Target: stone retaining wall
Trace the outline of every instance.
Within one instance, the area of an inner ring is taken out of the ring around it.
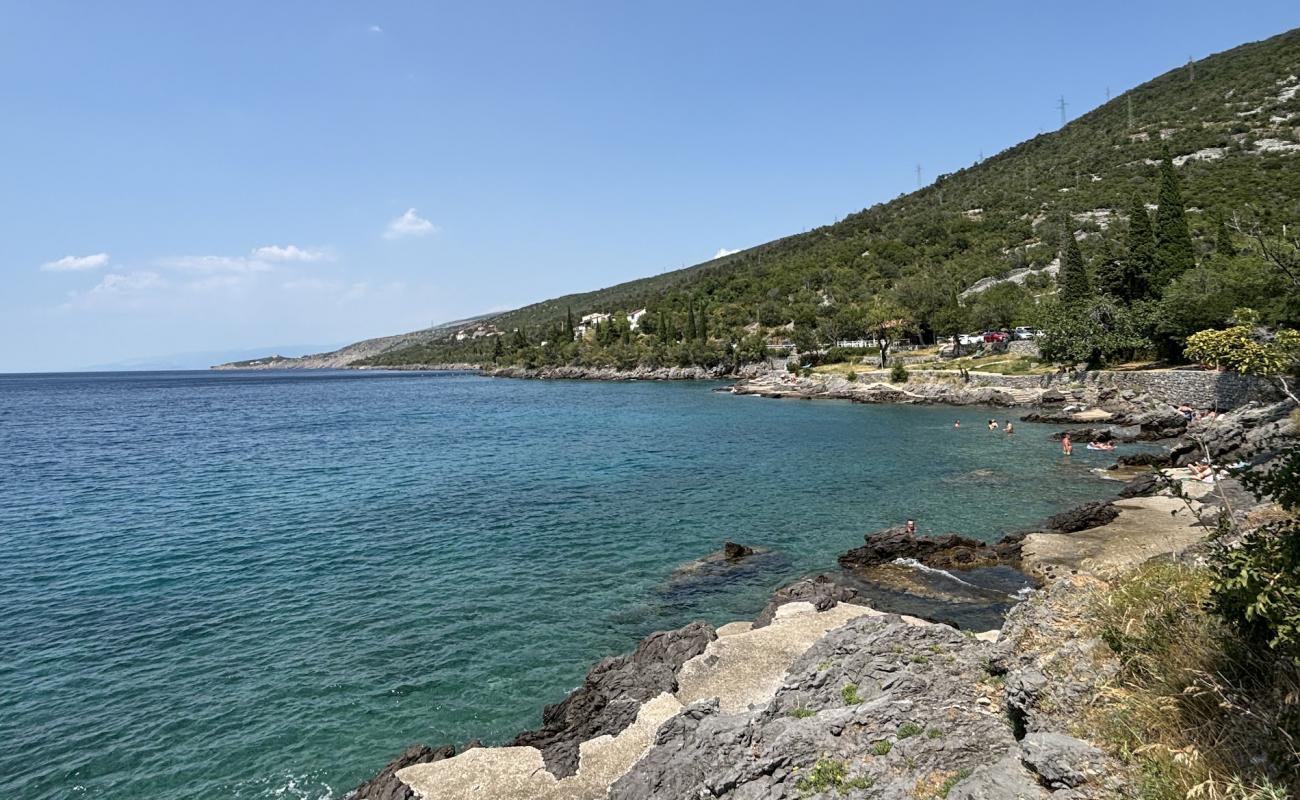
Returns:
[[[1187,405],[1199,409],[1231,409],[1251,401],[1274,402],[1284,397],[1277,385],[1268,379],[1234,373],[1197,370],[1114,371],[1099,370],[1045,375],[1005,375],[970,372],[968,385],[975,387],[1003,387],[1013,389],[1055,388],[1060,390],[1113,388],[1147,393],[1172,405]],[[940,370],[909,370],[912,379],[936,382],[960,383],[956,372]],[[873,370],[860,373],[859,380],[889,382],[888,371]]]

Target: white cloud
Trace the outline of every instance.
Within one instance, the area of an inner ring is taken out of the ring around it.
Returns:
[[[107,273],[98,284],[89,291],[93,294],[121,294],[160,286],[163,282],[159,274],[147,271],[139,271],[130,273]]]
[[[266,261],[261,259],[236,256],[181,256],[161,259],[156,263],[161,267],[205,273],[224,272],[235,272],[240,273],[269,271],[273,267]]]
[[[730,249],[722,247],[714,254],[711,260],[714,260],[740,252],[740,249]]]
[[[328,255],[324,250],[311,248],[300,248],[291,244],[286,246],[270,245],[259,247],[252,251],[252,259],[257,260],[275,262],[313,262],[325,259]]]
[[[107,265],[110,256],[106,253],[98,253],[93,255],[81,256],[66,256],[57,260],[45,263],[40,266],[41,271],[82,271],[95,269]]]
[[[418,216],[415,208],[410,208],[400,216],[390,221],[383,235],[387,239],[396,239],[406,237],[418,237],[435,233],[440,229],[428,220]]]
[[[377,25],[370,25],[368,30],[372,33],[378,34],[383,32],[382,26]]]

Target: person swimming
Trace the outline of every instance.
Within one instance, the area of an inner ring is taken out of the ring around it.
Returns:
[[[1005,423],[1004,429],[1006,434],[1013,434],[1014,432],[1013,425],[1012,421],[1008,419]]]
[[[1062,451],[1064,455],[1068,456],[1072,454],[1072,445],[1069,433],[1067,431],[1062,438]]]
[[[988,422],[988,429],[991,431],[998,429],[998,422],[994,419],[990,419]]]
[[[958,429],[961,427],[961,423],[959,419],[954,421],[954,429]]]
[[[916,525],[914,519],[907,519],[905,528],[907,533],[913,535],[916,533]]]

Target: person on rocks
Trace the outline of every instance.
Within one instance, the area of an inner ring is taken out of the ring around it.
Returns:
[[[1063,455],[1070,456],[1072,453],[1072,445],[1069,433],[1067,431],[1062,438],[1062,449]]]

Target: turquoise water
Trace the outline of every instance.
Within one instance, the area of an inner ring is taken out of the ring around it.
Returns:
[[[313,798],[338,796],[412,742],[500,741],[539,721],[542,705],[560,699],[598,658],[629,649],[645,633],[702,618],[718,623],[755,614],[773,588],[804,572],[827,569],[866,532],[915,516],[923,533],[953,530],[989,539],[1112,489],[1086,473],[1114,457],[1082,450],[1066,461],[1044,427],[1018,423],[1014,438],[983,429],[993,411],[764,400],[709,391],[717,384],[505,381],[465,374],[351,373],[181,373],[0,377],[0,797],[171,798]],[[673,567],[719,548],[726,538],[776,549],[778,557],[725,583],[672,584]]]

